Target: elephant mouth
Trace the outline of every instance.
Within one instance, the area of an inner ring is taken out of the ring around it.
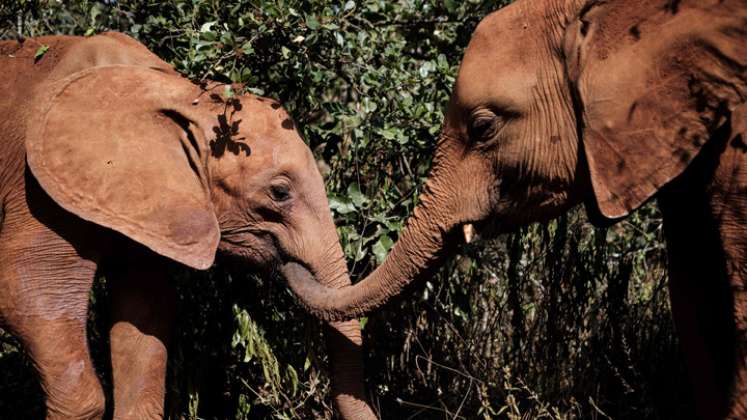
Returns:
[[[463,243],[468,244],[480,240],[489,240],[494,238],[503,233],[500,223],[495,220],[489,218],[484,220],[463,223],[461,226]]]

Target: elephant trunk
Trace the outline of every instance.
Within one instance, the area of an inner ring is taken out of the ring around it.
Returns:
[[[342,419],[351,420],[371,420],[377,418],[367,401],[365,394],[362,349],[362,341],[360,325],[357,319],[337,322],[331,322],[324,326],[324,331],[328,352],[330,359],[330,370],[332,397]],[[301,275],[313,278],[321,284],[332,289],[350,286],[350,281],[343,252],[340,246],[333,223],[330,217],[329,226],[325,226],[324,230],[330,233],[331,238],[322,242],[330,245],[325,249],[314,257],[310,267],[311,272],[292,262],[298,270],[292,271],[281,268],[287,280],[293,282],[295,276]]]
[[[392,297],[397,295],[411,282],[431,276],[438,268],[444,256],[446,245],[458,242],[447,239],[460,223],[455,207],[449,197],[456,197],[453,193],[447,190],[447,183],[439,180],[449,180],[448,170],[436,165],[429,179],[426,183],[419,202],[400,237],[382,265],[364,280],[354,285],[333,289],[319,283],[310,275],[304,275],[304,269],[296,264],[289,264],[284,269],[290,287],[309,311],[324,320],[335,321],[359,317],[384,304]]]

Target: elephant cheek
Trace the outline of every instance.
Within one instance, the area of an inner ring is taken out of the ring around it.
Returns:
[[[478,222],[482,221],[490,217],[494,209],[491,203],[495,203],[500,190],[501,182],[492,172],[487,162],[477,161],[458,166],[459,171],[451,175],[452,180],[445,181],[455,185],[446,199],[453,201],[450,206],[455,209],[454,213],[456,217],[455,224]],[[441,204],[439,208],[447,208],[447,204]]]
[[[260,238],[253,235],[238,235],[236,236],[229,236],[222,238],[219,244],[218,250],[221,255],[225,257],[233,264],[256,268],[265,268],[269,267],[275,262],[279,260],[278,254],[271,240]]]

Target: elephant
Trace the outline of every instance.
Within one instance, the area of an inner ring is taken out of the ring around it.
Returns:
[[[174,317],[176,295],[167,273],[176,263],[199,271],[211,267],[217,254],[258,273],[274,273],[290,261],[303,265],[320,282],[335,288],[349,283],[347,268],[327,200],[324,183],[311,152],[302,139],[292,119],[277,101],[248,94],[240,96],[217,82],[192,83],[134,39],[120,33],[110,32],[90,37],[54,36],[0,42],[0,201],[0,320],[20,341],[37,369],[46,398],[47,418],[101,418],[105,409],[105,397],[93,368],[86,340],[86,321],[89,295],[95,275],[105,275],[111,296],[112,325],[109,332],[113,381],[114,418],[159,418],[163,416],[169,331]],[[354,320],[324,326],[331,363],[333,399],[343,419],[376,418],[364,395],[359,322]]]
[[[671,307],[696,399],[696,409],[702,418],[747,418],[747,178],[747,2],[740,0],[628,0],[519,0],[485,17],[478,25],[464,53],[435,150],[432,167],[410,218],[384,262],[361,282],[337,289],[325,287],[292,263],[283,268],[291,288],[308,310],[325,320],[339,320],[363,315],[401,294],[407,284],[430,277],[447,257],[478,235],[488,237],[531,223],[548,221],[583,203],[590,221],[597,226],[611,226],[650,200],[656,200],[662,214],[667,247]]]

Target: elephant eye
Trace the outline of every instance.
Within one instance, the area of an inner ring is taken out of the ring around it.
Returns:
[[[473,142],[484,142],[493,139],[497,133],[501,125],[502,119],[494,113],[488,110],[481,110],[474,113],[469,128],[469,135]]]
[[[284,202],[290,199],[290,189],[288,185],[282,184],[275,184],[270,187],[270,194],[272,199],[277,202]]]

